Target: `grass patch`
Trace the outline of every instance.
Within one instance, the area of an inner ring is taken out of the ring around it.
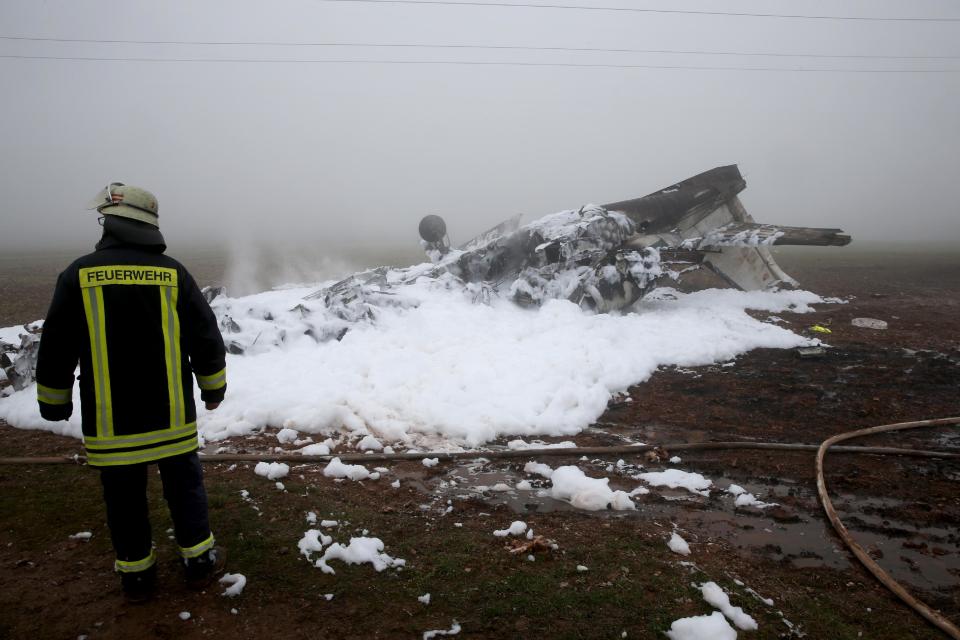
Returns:
[[[220,544],[228,549],[229,571],[246,574],[249,584],[240,598],[227,602],[216,588],[199,598],[183,588],[173,567],[175,542],[167,539],[170,522],[157,474],[150,477],[151,516],[161,562],[163,592],[154,608],[128,612],[115,620],[117,638],[133,632],[131,625],[171,616],[170,610],[191,610],[199,625],[217,622],[216,633],[245,637],[271,632],[287,637],[339,637],[347,627],[352,637],[414,637],[429,629],[448,629],[455,619],[473,637],[617,638],[625,630],[630,638],[661,638],[674,619],[713,612],[694,585],[713,579],[761,625],[749,638],[777,638],[787,631],[778,610],[812,637],[856,638],[868,629],[874,638],[935,638],[924,625],[898,628],[904,613],[891,605],[886,594],[872,590],[851,597],[844,578],[817,582],[823,573],[804,571],[801,579],[780,567],[778,587],[763,584],[770,566],[748,576],[749,565],[739,564],[738,574],[778,603],[770,608],[749,596],[729,575],[731,557],[701,545],[691,558],[700,569],[679,565],[680,558],[665,548],[666,533],[638,515],[611,518],[572,512],[536,514],[525,518],[538,534],[557,541],[560,551],[537,555],[534,562],[508,552],[491,531],[505,527],[517,515],[472,501],[454,502],[455,511],[446,517],[418,507],[428,499],[411,488],[392,490],[383,483],[335,483],[309,470],[284,479],[285,492],[241,465],[231,472],[221,467],[206,467],[211,523]],[[36,633],[38,621],[18,612],[16,602],[26,599],[43,608],[45,600],[63,596],[44,586],[54,579],[73,591],[78,584],[89,584],[88,593],[77,596],[76,612],[92,609],[99,618],[122,606],[110,567],[113,559],[96,470],[68,466],[0,468],[0,559],[9,567],[28,557],[40,566],[16,568],[29,578],[40,571],[35,582],[11,576],[18,589],[0,590],[0,631],[13,638]],[[403,571],[333,563],[336,575],[326,575],[301,556],[296,543],[310,526],[304,517],[310,511],[341,524],[326,531],[342,544],[365,531],[383,540],[388,554],[408,561]],[[59,636],[77,635],[69,617],[45,622],[44,630]],[[70,541],[68,535],[84,529],[95,531],[89,544]],[[429,606],[416,601],[424,592],[433,595]],[[867,606],[876,608],[870,618],[864,613]],[[175,634],[177,621],[167,622]]]

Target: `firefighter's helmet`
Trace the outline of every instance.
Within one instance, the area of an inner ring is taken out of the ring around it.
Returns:
[[[114,215],[140,221],[158,227],[158,203],[156,197],[151,193],[144,189],[117,182],[110,184],[98,193],[87,207],[93,209],[104,215]]]

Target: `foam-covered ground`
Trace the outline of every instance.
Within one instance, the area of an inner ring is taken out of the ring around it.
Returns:
[[[373,435],[383,442],[422,447],[476,446],[501,436],[573,435],[602,414],[611,396],[647,378],[661,365],[692,366],[727,360],[755,348],[792,348],[810,341],[774,323],[753,319],[746,310],[804,312],[823,299],[806,291],[752,292],[709,290],[688,294],[659,289],[626,314],[593,315],[564,300],[551,300],[540,309],[524,309],[500,298],[485,304],[474,304],[471,293],[437,280],[425,278],[403,289],[404,305],[377,307],[374,321],[353,322],[342,340],[317,341],[315,331],[304,333],[328,312],[321,301],[302,301],[310,288],[280,289],[240,298],[217,298],[212,305],[221,319],[229,315],[234,327],[224,337],[246,346],[246,354],[228,356],[228,395],[216,413],[199,408],[199,427],[206,441],[246,434],[265,426],[286,427],[308,434]],[[22,429],[42,429],[80,437],[79,410],[68,423],[47,423],[39,417],[34,386],[0,400],[0,419]]]

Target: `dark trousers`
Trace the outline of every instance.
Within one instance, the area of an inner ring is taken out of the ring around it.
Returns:
[[[100,468],[109,529],[118,560],[128,562],[140,561],[150,555],[152,546],[151,528],[149,523],[147,493],[148,469],[150,463]],[[163,485],[163,495],[168,505],[173,522],[176,541],[181,548],[191,548],[210,537],[206,494],[203,483],[203,475],[197,452],[162,459],[157,462]]]

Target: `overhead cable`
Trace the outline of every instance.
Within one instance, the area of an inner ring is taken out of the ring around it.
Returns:
[[[368,60],[334,59],[308,60],[284,58],[138,58],[124,57],[107,58],[91,56],[39,56],[8,54],[0,54],[0,59],[17,60],[62,60],[84,62],[119,62],[249,64],[355,64],[469,66],[510,67],[561,67],[585,69],[647,69],[699,71],[757,71],[815,73],[897,73],[901,74],[920,73],[960,73],[960,69],[855,69],[796,67],[720,67],[701,65],[616,64],[564,62],[531,62],[480,60]]]
[[[541,46],[461,44],[391,43],[365,42],[296,42],[260,41],[149,40],[95,39],[14,36],[0,35],[0,40],[39,42],[102,44],[166,45],[191,46],[240,46],[384,48],[480,50],[491,50],[569,52],[629,53],[683,55],[703,55],[837,59],[941,60],[951,60],[960,59],[960,55],[893,55],[871,54],[838,54],[762,52],[700,50],[654,49]]]
[[[264,59],[242,58],[179,58],[56,56],[0,54],[0,59],[97,62],[191,63],[292,64],[346,64],[397,65],[474,66],[542,67],[568,68],[621,69],[719,71],[774,72],[828,73],[903,74],[945,74],[960,73],[960,69],[866,69],[724,66],[686,65],[622,64],[498,61],[418,60],[358,59]]]
[[[520,2],[490,2],[439,0],[317,0],[318,2],[335,3],[414,5],[429,5],[479,7],[550,9],[588,11],[627,12],[638,13],[740,17],[819,20],[894,22],[960,22],[960,17],[916,17],[900,16],[896,17],[832,15],[790,14],[700,10],[660,9],[629,7],[526,3]]]

